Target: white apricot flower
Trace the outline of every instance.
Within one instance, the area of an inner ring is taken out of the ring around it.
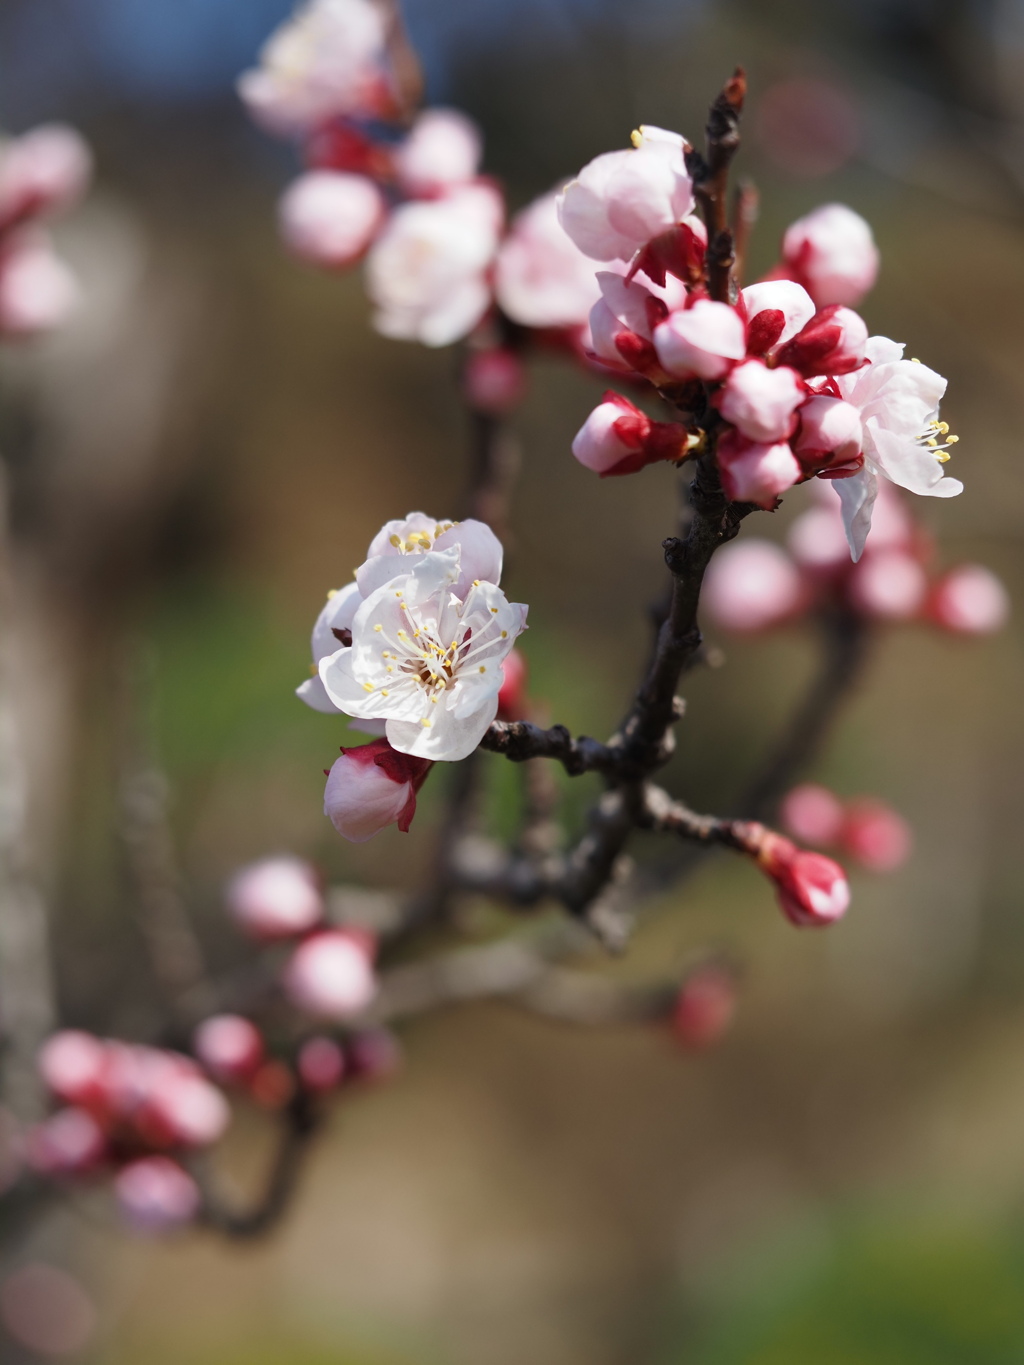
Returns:
[[[451,590],[464,597],[475,580],[499,584],[502,570],[503,548],[495,533],[484,523],[470,518],[460,522],[437,519],[415,510],[402,519],[388,521],[370,542],[365,562],[355,571],[354,581],[331,592],[314,625],[311,644],[314,670],[323,658],[350,644],[353,619],[364,599],[393,578],[409,571],[406,557],[458,548],[459,570]],[[317,672],[296,689],[298,697],[315,710],[335,715],[339,709],[330,699]]]
[[[477,580],[462,599],[452,590],[460,574],[458,548],[418,555],[407,572],[372,592],[356,611],[351,628],[352,647],[344,647],[320,662],[320,676],[329,699],[342,711],[357,718],[384,718],[388,742],[398,751],[433,760],[456,761],[474,751],[497,712],[502,678],[501,664],[525,626],[527,606],[509,602],[495,584]]]
[[[368,254],[366,266],[367,289],[376,308],[374,324],[381,334],[396,339],[415,340],[432,347],[445,346],[465,336],[481,319],[492,302],[488,272],[498,247],[504,209],[501,196],[492,186],[479,181],[456,189],[439,200],[407,202],[394,211]]]
[[[253,118],[271,132],[287,136],[303,134],[337,116],[376,113],[386,81],[385,68],[386,22],[384,9],[370,0],[310,0],[272,34],[260,51],[260,65],[244,73],[237,82],[238,91]]]
[[[685,165],[685,141],[680,135],[651,126],[643,126],[633,134],[634,148],[606,153],[594,158],[561,193],[557,204],[562,227],[583,253],[599,261],[630,260],[636,251],[663,232],[679,224],[694,207],[692,183]]]
[[[859,560],[869,529],[880,476],[921,496],[953,497],[964,489],[960,480],[944,476],[943,465],[949,460],[948,447],[958,438],[949,436],[948,425],[938,420],[938,407],[948,381],[920,362],[903,359],[904,346],[877,335],[866,342],[867,365],[833,380],[839,395],[859,410],[863,426],[863,468],[857,474],[834,481],[853,558]]]

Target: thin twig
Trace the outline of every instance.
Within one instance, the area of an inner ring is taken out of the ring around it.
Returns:
[[[211,1190],[205,1173],[200,1173],[200,1186],[203,1196],[200,1220],[210,1227],[235,1239],[253,1239],[266,1234],[276,1226],[290,1207],[309,1146],[320,1124],[321,1115],[314,1101],[304,1091],[299,1090],[282,1114],[282,1128],[278,1147],[268,1173],[263,1193],[251,1208],[240,1211],[226,1206]]]

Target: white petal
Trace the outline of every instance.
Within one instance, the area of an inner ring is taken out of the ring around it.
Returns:
[[[877,477],[866,467],[861,473],[845,479],[830,481],[840,500],[844,526],[851,551],[854,562],[860,559],[870,528],[872,511],[878,489]]]
[[[392,746],[402,752],[438,761],[458,761],[474,751],[497,713],[498,702],[496,693],[489,705],[465,718],[457,717],[451,711],[436,707],[437,713],[429,727],[421,725],[389,720],[387,726],[387,737]]]
[[[460,553],[460,571],[452,590],[461,597],[465,597],[476,580],[499,584],[503,561],[503,548],[499,539],[486,523],[473,519],[466,519],[438,537],[434,545],[435,552],[441,552],[457,546]]]
[[[337,714],[339,709],[330,699],[320,677],[308,677],[296,690],[296,695],[311,708],[322,713]]]
[[[313,662],[317,665],[321,658],[336,651],[340,643],[331,628],[342,630],[351,628],[353,619],[364,595],[356,582],[351,582],[335,592],[328,600],[318,617],[313,630],[311,643]]]

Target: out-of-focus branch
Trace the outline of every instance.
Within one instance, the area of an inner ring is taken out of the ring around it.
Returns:
[[[769,817],[778,800],[807,767],[820,749],[840,710],[861,677],[868,656],[871,632],[865,620],[853,612],[841,609],[817,617],[821,646],[821,661],[808,689],[798,704],[775,747],[740,799],[737,807],[746,818]]]
[[[0,1029],[3,1043],[2,1070],[4,1100],[22,1120],[40,1117],[45,1101],[34,1063],[39,1047],[57,1023],[50,953],[47,905],[32,866],[27,774],[21,744],[25,732],[19,712],[17,601],[12,547],[9,531],[7,470],[0,460]]]
[[[300,1089],[281,1114],[282,1127],[277,1149],[268,1172],[263,1192],[252,1206],[245,1210],[232,1209],[221,1201],[212,1191],[206,1171],[197,1172],[203,1200],[199,1219],[208,1226],[234,1239],[254,1239],[268,1233],[276,1227],[290,1207],[309,1146],[320,1124],[321,1114],[314,1100]]]
[[[128,644],[119,663],[116,689],[118,704],[116,708],[119,824],[138,907],[138,921],[154,973],[169,1006],[178,1012],[187,993],[192,1010],[208,992],[203,952],[182,896],[182,882],[168,810],[169,784],[152,751],[144,669],[137,641]]]

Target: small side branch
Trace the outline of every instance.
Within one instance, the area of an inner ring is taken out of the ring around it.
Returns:
[[[558,724],[545,730],[527,721],[505,722],[497,721],[492,723],[481,742],[480,748],[500,754],[517,763],[537,758],[551,758],[561,763],[569,775],[576,776],[589,771],[613,773],[621,759],[616,749],[585,736],[574,739],[566,727]]]

